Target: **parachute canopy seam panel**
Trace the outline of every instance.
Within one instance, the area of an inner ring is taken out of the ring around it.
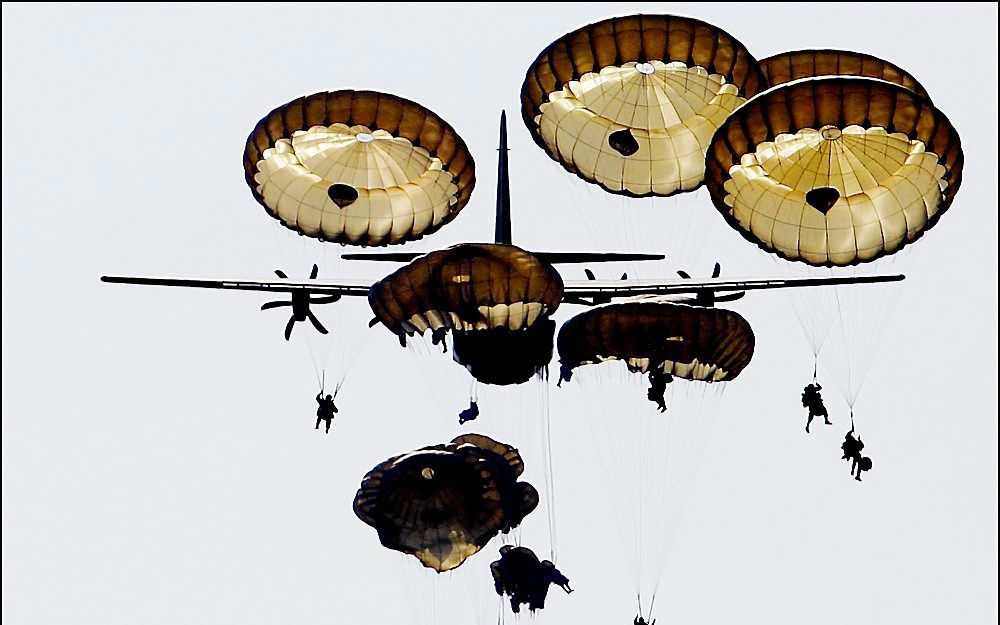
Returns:
[[[825,76],[850,76],[874,78],[897,84],[929,100],[929,96],[924,88],[909,72],[890,62],[864,53],[843,50],[822,49],[788,51],[778,54],[760,60],[760,66],[771,87],[805,78],[811,78]]]

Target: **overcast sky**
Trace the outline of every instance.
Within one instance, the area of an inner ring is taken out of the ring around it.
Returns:
[[[753,324],[758,348],[750,368],[726,390],[661,586],[660,624],[996,623],[997,617],[997,5],[640,4],[403,7],[383,5],[259,6],[3,6],[3,622],[12,624],[413,623],[422,600],[404,587],[424,572],[379,545],[375,532],[355,518],[350,503],[364,472],[390,455],[447,439],[424,375],[384,329],[375,328],[338,401],[342,411],[328,437],[311,429],[316,384],[306,344],[282,340],[283,315],[256,311],[265,296],[101,285],[100,274],[264,277],[283,263],[280,227],[255,204],[243,179],[241,156],[246,135],[260,116],[296,96],[323,90],[369,88],[405,96],[437,112],[462,134],[477,160],[477,188],[461,217],[416,249],[491,238],[497,114],[510,112],[514,241],[532,249],[582,249],[595,245],[577,215],[577,198],[520,123],[518,94],[526,67],[548,42],[583,24],[618,14],[670,12],[699,18],[728,30],[760,58],[788,49],[833,47],[864,51],[897,63],[915,75],[961,133],[966,159],[964,183],[951,210],[922,241],[858,403],[858,423],[876,465],[859,487],[837,455],[846,420],[844,403],[828,389],[836,426],[805,436],[799,392],[811,372],[811,354],[783,295],[756,292],[734,306]],[[579,592],[553,595],[541,620],[548,623],[630,623],[636,611],[608,501],[584,449],[590,444],[570,389],[551,390],[559,564]],[[720,259],[728,275],[767,275],[775,267],[718,218],[707,258]],[[484,579],[496,542],[463,566]],[[385,269],[358,266],[362,276]]]

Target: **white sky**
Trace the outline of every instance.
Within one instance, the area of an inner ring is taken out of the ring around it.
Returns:
[[[401,564],[351,512],[351,499],[364,472],[389,455],[444,440],[413,362],[386,332],[375,333],[350,378],[330,437],[312,431],[314,379],[304,343],[281,340],[281,313],[259,313],[260,295],[103,286],[99,274],[262,277],[281,264],[272,232],[278,227],[249,196],[240,162],[245,136],[263,113],[301,94],[344,88],[372,88],[414,99],[440,114],[461,133],[478,161],[478,187],[465,213],[419,249],[491,237],[497,111],[510,112],[515,241],[529,248],[581,249],[592,246],[545,155],[533,145],[519,118],[518,93],[526,66],[548,42],[580,25],[613,15],[666,12],[698,17],[732,32],[759,58],[789,49],[830,47],[862,50],[898,63],[919,79],[962,134],[966,177],[951,212],[917,245],[919,261],[907,280],[859,403],[859,425],[877,466],[859,489],[838,459],[844,407],[829,390],[839,425],[805,438],[798,395],[812,361],[786,300],[779,294],[753,294],[735,307],[753,323],[758,345],[753,364],[727,393],[662,585],[661,623],[995,623],[997,619],[997,103],[997,6],[989,5],[649,4],[640,5],[418,6],[365,5],[164,7],[3,5],[3,622],[12,624],[407,623],[413,602],[389,569]],[[580,591],[567,598],[556,590],[543,617],[546,623],[631,623],[634,606],[603,497],[580,453],[585,441],[564,391],[551,392],[560,564]],[[712,257],[721,259],[728,275],[765,274],[772,266],[721,221]],[[485,575],[495,545],[468,562]]]

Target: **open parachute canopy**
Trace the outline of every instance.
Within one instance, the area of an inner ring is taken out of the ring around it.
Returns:
[[[706,184],[716,207],[745,238],[779,257],[816,266],[844,266],[867,262],[894,253],[929,230],[951,204],[962,180],[963,155],[959,136],[949,121],[929,100],[899,85],[868,78],[823,77],[782,84],[752,99],[730,117],[714,136],[707,158]]]
[[[373,246],[402,243],[423,237],[451,221],[466,204],[475,184],[474,161],[464,142],[452,127],[434,113],[409,100],[378,92],[345,90],[308,95],[278,107],[257,123],[247,140],[244,156],[245,177],[256,199],[272,215],[288,227],[310,237],[347,244]]]
[[[521,91],[522,117],[537,144],[570,172],[613,193],[634,196],[665,196],[699,187],[704,178],[705,152],[716,130],[734,110],[766,86],[766,80],[757,63],[744,46],[726,32],[696,19],[664,15],[636,15],[609,19],[577,29],[549,45],[529,67]]]
[[[800,50],[785,52],[760,60],[760,65],[770,87],[801,79],[828,76],[849,76],[873,78],[897,84],[926,98],[930,99],[925,89],[909,72],[890,62],[864,53],[850,51],[826,49]]]
[[[373,285],[369,292],[369,301],[377,319],[401,339],[430,330],[435,333],[453,331],[454,359],[467,368],[477,380],[490,384],[517,384],[528,380],[551,361],[554,324],[549,317],[558,307],[563,293],[563,280],[554,268],[534,255],[515,246],[495,244],[461,244],[421,256]]]
[[[568,320],[560,330],[557,343],[562,370],[561,379],[570,379],[573,369],[580,366],[618,360],[625,362],[631,372],[646,373],[656,369],[678,378],[696,381],[717,382],[735,379],[751,360],[754,352],[755,338],[749,323],[740,315],[732,311],[651,300],[611,304],[594,307]]]
[[[360,519],[377,530],[381,542],[385,547],[413,555],[425,566],[441,572],[456,568],[498,534],[516,527],[539,503],[538,493],[529,483],[516,481],[525,468],[517,449],[477,433],[456,437],[450,444],[429,446],[384,461],[365,475],[354,501],[354,511]]]

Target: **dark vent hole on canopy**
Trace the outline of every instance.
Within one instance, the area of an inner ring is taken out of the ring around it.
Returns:
[[[358,199],[359,195],[357,189],[349,185],[338,183],[329,187],[328,191],[328,195],[333,202],[340,208],[344,208],[352,204]]]
[[[806,195],[806,200],[808,204],[825,215],[841,197],[840,193],[837,189],[829,187],[820,187],[810,190]]]

